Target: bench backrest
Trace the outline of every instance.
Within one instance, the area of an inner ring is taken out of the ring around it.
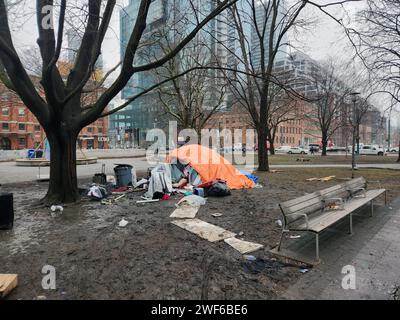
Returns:
[[[280,204],[281,211],[284,217],[284,222],[286,226],[302,218],[301,216],[292,214],[304,214],[308,215],[323,211],[325,207],[324,199],[339,198],[346,200],[353,194],[349,191],[366,187],[366,180],[363,178],[358,178],[347,182],[303,196]]]

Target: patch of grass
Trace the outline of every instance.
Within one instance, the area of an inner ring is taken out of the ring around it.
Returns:
[[[344,168],[284,168],[282,173],[258,173],[266,188],[272,188],[278,186],[295,191],[299,195],[316,191],[341,183],[347,179],[351,179],[351,170]],[[396,170],[382,169],[361,169],[356,172],[356,177],[364,177],[368,182],[368,189],[378,189],[383,188],[388,190],[388,200],[390,201],[400,196],[400,171]],[[318,181],[308,182],[307,179],[312,178],[320,178],[327,177],[330,176],[335,176],[336,178],[328,182],[324,182]]]

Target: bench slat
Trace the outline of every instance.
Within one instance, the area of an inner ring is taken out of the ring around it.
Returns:
[[[379,196],[385,193],[386,189],[380,189],[376,190],[371,190],[366,192],[366,198],[355,198],[349,202],[344,205],[344,210],[332,211],[328,211],[321,214],[310,220],[309,221],[309,228],[307,229],[307,225],[305,223],[297,227],[301,229],[308,230],[313,231],[318,233],[327,228],[356,210],[362,207]]]

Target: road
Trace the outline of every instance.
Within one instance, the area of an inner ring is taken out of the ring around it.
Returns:
[[[84,178],[91,177],[95,174],[101,172],[102,166],[104,163],[106,166],[106,174],[114,174],[113,169],[115,164],[129,164],[133,166],[138,171],[142,171],[146,170],[149,166],[145,158],[137,159],[124,159],[113,159],[99,160],[97,164],[92,165],[78,166],[77,172],[79,178]],[[4,184],[20,182],[32,181],[36,180],[39,173],[39,169],[30,167],[17,167],[14,162],[0,162],[0,184]],[[41,175],[49,175],[49,167],[40,169]]]
[[[130,159],[123,158],[125,159],[105,159],[99,160],[97,164],[84,166],[78,166],[78,178],[87,178],[91,177],[95,174],[101,172],[102,165],[106,164],[106,174],[114,174],[113,169],[115,164],[131,164],[138,172],[147,170],[151,165],[147,162],[146,158]],[[39,168],[23,167],[17,167],[14,162],[0,162],[0,184],[16,183],[21,182],[34,181],[37,179],[39,172]],[[294,165],[275,165],[271,166],[272,169],[295,168],[307,168],[311,167],[320,168],[351,168],[351,165],[343,164],[296,164]],[[358,168],[374,168],[387,169],[400,170],[400,164],[390,163],[385,164],[360,164]],[[49,168],[41,168],[41,175],[49,175]],[[240,171],[245,169],[251,172],[251,168],[247,168],[239,166]]]

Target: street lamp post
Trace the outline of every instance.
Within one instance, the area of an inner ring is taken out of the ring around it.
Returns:
[[[356,146],[356,141],[360,138],[355,136],[359,135],[359,129],[357,103],[357,97],[360,93],[356,92],[349,94],[352,96],[353,108],[353,129],[352,150],[352,179],[356,178],[355,177],[356,163],[356,154],[355,150]]]

